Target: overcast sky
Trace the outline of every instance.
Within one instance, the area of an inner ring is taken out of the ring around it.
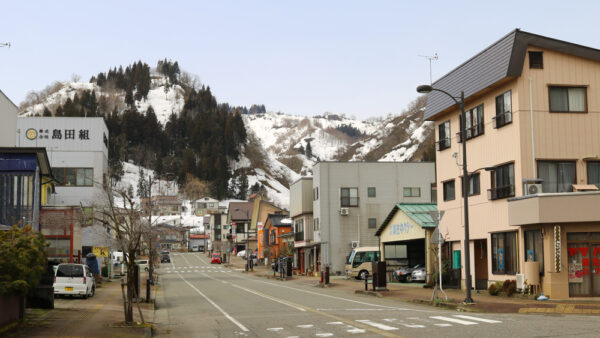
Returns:
[[[177,61],[182,69],[199,77],[203,84],[209,85],[218,101],[237,105],[266,104],[267,110],[310,116],[327,112],[342,113],[362,119],[401,112],[416,97],[415,86],[429,82],[429,61],[419,55],[439,54],[439,60],[433,62],[433,81],[516,28],[600,49],[599,1],[580,1],[568,3],[562,1],[400,1],[120,1],[11,1],[3,3],[0,19],[0,42],[11,42],[12,48],[0,48],[0,89],[18,105],[30,90],[40,90],[54,81],[70,80],[72,74],[79,74],[85,82],[93,75],[119,65],[125,66],[139,59],[155,68],[157,60],[167,58]]]

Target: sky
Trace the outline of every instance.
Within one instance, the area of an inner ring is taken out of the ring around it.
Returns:
[[[279,111],[287,114],[312,116],[329,112],[362,119],[401,113],[417,96],[416,85],[430,83],[429,60],[418,55],[438,55],[439,59],[432,62],[432,76],[434,81],[516,28],[526,31],[600,49],[598,17],[600,1],[579,1],[567,6],[563,1],[350,1],[225,1],[12,1],[3,3],[0,24],[0,42],[11,42],[11,48],[0,48],[0,88],[17,106],[31,90],[38,91],[55,81],[68,81],[74,73],[87,82],[91,76],[119,65],[126,66],[139,59],[155,68],[158,60],[166,58],[178,62],[182,69],[197,76],[203,84],[208,85],[219,102],[226,102],[233,106],[264,104],[269,111]]]

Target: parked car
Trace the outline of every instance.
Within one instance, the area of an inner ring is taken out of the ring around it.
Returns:
[[[410,268],[409,266],[403,267],[394,271],[393,274],[393,278],[399,282],[410,282],[412,281],[412,277],[411,275],[414,270],[423,267],[421,264],[418,264]]]
[[[72,264],[64,263],[58,265],[55,273],[53,286],[55,295],[78,295],[85,299],[94,296],[95,292],[95,281],[93,276],[86,265],[82,264]]]
[[[138,265],[140,269],[140,271],[144,270],[145,271],[149,271],[149,268],[148,263],[149,263],[147,259],[140,259],[135,261],[136,265]]]
[[[193,245],[191,249],[192,252],[196,252],[199,251],[199,246],[197,245]]]
[[[161,256],[161,263],[170,263],[171,261],[170,262],[170,257],[169,253],[162,253]]]
[[[217,253],[213,253],[211,257],[211,264],[221,264],[221,255]]]
[[[420,267],[416,269],[411,273],[411,281],[416,281],[425,282],[426,278],[426,271],[425,267]]]

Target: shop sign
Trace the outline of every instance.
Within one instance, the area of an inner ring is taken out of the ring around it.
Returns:
[[[569,263],[569,283],[582,283],[583,281],[583,275],[582,264],[580,263]]]
[[[33,128],[29,128],[26,132],[26,138],[30,140],[38,139],[42,139],[75,140],[77,139],[82,140],[90,140],[89,135],[89,129],[55,129],[51,130],[47,129],[41,129],[37,130]]]
[[[560,225],[555,225],[554,228],[554,268],[555,272],[561,272],[561,229]]]
[[[415,227],[414,225],[407,222],[400,224],[392,224],[390,228],[390,235],[396,235],[407,234],[411,232]]]
[[[97,256],[98,257],[108,257],[109,255],[109,249],[108,247],[104,247],[94,246],[92,249],[93,254]]]
[[[600,247],[594,247],[593,250],[591,263],[589,258],[587,256],[590,248],[586,247],[579,247],[577,248],[568,248],[570,258],[574,256],[578,253],[583,257],[580,263],[573,262],[569,264],[569,280],[571,281],[572,265],[573,267],[573,273],[576,277],[580,278],[584,275],[590,275],[590,273],[595,273],[600,276]],[[575,281],[573,282],[579,283]]]

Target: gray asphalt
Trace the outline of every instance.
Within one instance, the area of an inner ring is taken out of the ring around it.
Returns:
[[[600,319],[596,316],[557,315],[490,314],[478,314],[459,312],[379,298],[357,295],[341,290],[316,288],[289,281],[276,281],[253,276],[218,265],[211,265],[207,257],[200,253],[172,253],[172,264],[162,264],[158,270],[162,290],[157,297],[156,326],[158,336],[188,337],[355,337],[395,336],[416,337],[593,337],[600,337]]]

